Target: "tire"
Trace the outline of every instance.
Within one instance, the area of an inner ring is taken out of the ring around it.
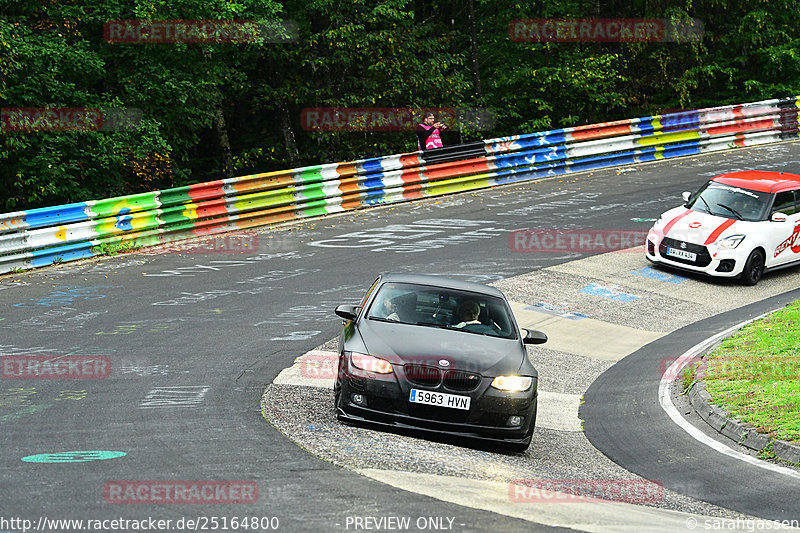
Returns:
[[[742,284],[748,286],[752,286],[756,285],[763,275],[765,264],[765,258],[764,254],[761,250],[757,249],[751,252],[740,275],[739,279]]]

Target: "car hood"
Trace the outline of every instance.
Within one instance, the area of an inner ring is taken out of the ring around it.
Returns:
[[[685,208],[679,207],[666,212],[662,216],[662,221],[660,229],[660,233],[664,236],[674,239],[702,245],[707,245],[717,241],[722,236],[733,233],[743,233],[746,225],[752,223],[727,218]]]
[[[372,320],[362,320],[358,327],[361,338],[369,354],[386,359],[395,364],[416,363],[444,367],[441,361],[445,361],[448,368],[477,372],[485,376],[493,376],[518,372],[527,355],[523,346],[519,341],[433,327],[386,323]]]

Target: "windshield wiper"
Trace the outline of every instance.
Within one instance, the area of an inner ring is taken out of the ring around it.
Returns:
[[[702,196],[698,196],[697,198],[701,200],[705,205],[709,214],[713,214],[711,209],[709,205],[706,201]]]
[[[743,220],[742,216],[739,212],[732,208],[724,204],[722,204],[718,203],[717,205],[725,209],[726,209],[735,215],[739,220]]]
[[[442,329],[449,329],[449,326],[445,324],[436,323],[430,322],[417,322],[413,324],[415,325],[424,326],[434,327]]]
[[[497,334],[490,333],[483,331],[476,331],[464,329],[460,329],[459,331],[463,331],[467,333],[476,334],[485,336],[493,338],[507,338]]]

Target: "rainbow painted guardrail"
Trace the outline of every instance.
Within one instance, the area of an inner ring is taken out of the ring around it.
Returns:
[[[441,149],[244,176],[135,195],[0,214],[0,274],[100,255],[116,248],[153,246],[179,240],[367,207],[405,201],[574,172],[797,139],[800,96],[705,109],[512,136]]]

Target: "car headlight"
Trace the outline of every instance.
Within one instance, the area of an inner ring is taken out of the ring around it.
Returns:
[[[719,240],[715,243],[719,249],[735,249],[744,239],[746,235],[740,234],[732,235]]]
[[[387,360],[369,355],[356,352],[351,352],[351,358],[352,364],[359,369],[378,374],[389,374],[393,372],[392,364]]]
[[[529,389],[531,386],[533,378],[525,376],[496,376],[490,385],[497,389],[510,392],[521,392]]]

